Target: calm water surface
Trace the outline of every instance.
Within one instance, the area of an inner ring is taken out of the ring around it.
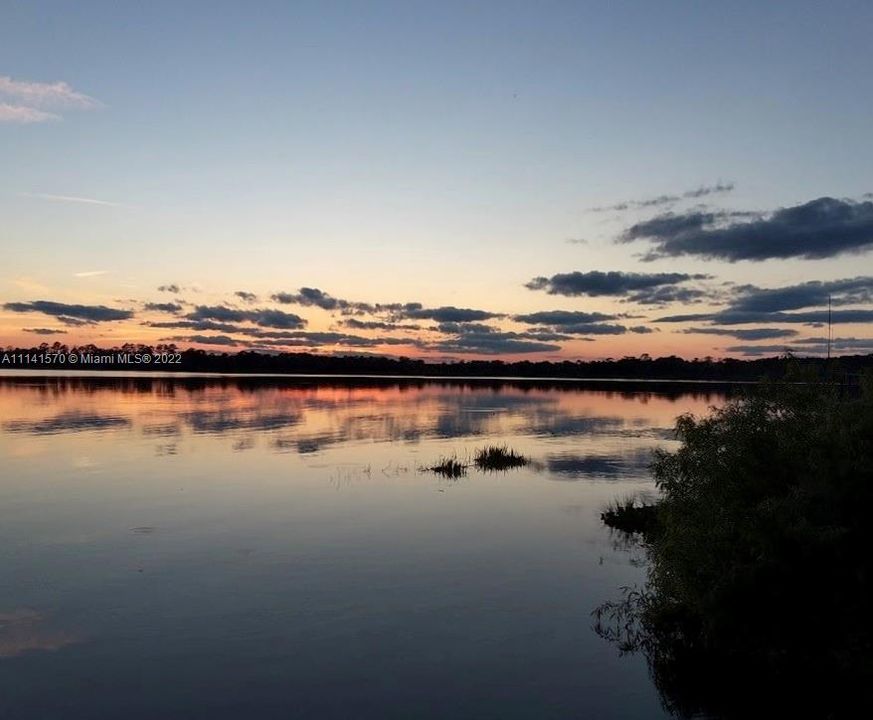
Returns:
[[[656,718],[664,715],[642,658],[623,657],[591,631],[591,610],[644,575],[598,519],[603,506],[615,496],[655,491],[646,470],[651,448],[672,446],[670,431],[676,414],[702,411],[724,399],[715,390],[684,387],[637,392],[607,385],[586,389],[570,384],[309,380],[0,377],[0,718]],[[465,456],[490,442],[507,443],[534,459],[532,466],[504,474],[471,473],[453,482],[420,470],[444,455]]]

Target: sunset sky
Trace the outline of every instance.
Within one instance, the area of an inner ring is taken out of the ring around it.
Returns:
[[[873,353],[873,6],[870,2],[714,3],[684,2],[321,2],[8,2],[0,10],[0,345],[31,347],[42,342],[85,343],[163,342],[227,352],[246,348],[419,356],[424,358],[583,359],[630,355],[741,356],[823,352],[830,295],[836,353]]]

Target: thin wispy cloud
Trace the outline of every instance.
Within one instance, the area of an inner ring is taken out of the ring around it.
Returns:
[[[29,107],[0,102],[0,122],[18,124],[29,124],[60,120],[61,116],[56,114]]]
[[[676,194],[666,194],[644,199],[635,199],[622,201],[612,205],[593,207],[588,210],[592,212],[605,212],[610,211],[619,212],[628,210],[645,209],[674,204],[684,200],[690,200],[729,193],[734,190],[735,184],[731,182],[725,183],[719,182],[713,185],[702,185],[696,188]]]
[[[27,276],[22,276],[12,280],[12,284],[21,289],[28,292],[33,292],[44,293],[49,291],[49,287]]]
[[[68,83],[61,81],[50,83],[23,81],[13,79],[9,76],[0,76],[0,94],[14,98],[33,106],[62,107],[77,107],[85,109],[98,107],[102,104],[94,98],[73,89]]]
[[[59,111],[67,109],[89,110],[101,107],[102,103],[94,98],[71,87],[68,83],[61,81],[47,83],[17,80],[9,76],[0,75],[0,122],[27,124],[61,120]]]
[[[21,197],[32,198],[54,202],[80,204],[101,206],[121,208],[126,206],[119,203],[98,199],[78,196],[62,195],[43,193],[20,193]]]
[[[74,276],[78,278],[89,278],[98,277],[104,275],[109,272],[105,270],[93,270],[91,271],[86,271],[74,273]]]

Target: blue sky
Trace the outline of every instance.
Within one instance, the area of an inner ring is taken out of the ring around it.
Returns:
[[[689,213],[697,201],[597,213],[590,209],[722,185],[733,189],[701,198],[717,209],[769,213],[829,196],[861,203],[873,187],[872,6],[868,3],[387,3],[6,3],[0,13],[0,75],[15,83],[0,104],[29,108],[25,88],[63,82],[88,101],[46,94],[30,110],[51,116],[22,123],[22,110],[8,109],[0,127],[3,268],[0,298],[5,304],[40,300],[131,308],[156,300],[158,285],[179,284],[191,306],[230,304],[242,288],[268,300],[276,293],[311,287],[354,301],[488,309],[501,332],[525,332],[511,320],[519,314],[556,310],[628,314],[626,297],[554,296],[524,287],[532,278],[576,271],[708,274],[710,287],[725,281],[768,288],[862,276],[871,264],[862,247],[813,260],[794,257],[735,261],[689,254],[642,262],[646,246],[614,242],[629,226],[662,212]],[[603,356],[639,351],[730,354],[731,338],[681,333],[673,325],[656,333],[574,338],[546,355]],[[67,332],[70,340],[108,338],[157,339],[140,310],[131,322],[89,324]],[[0,312],[0,341],[19,341],[21,327],[47,327],[47,317]],[[343,319],[329,314],[306,317],[309,329],[328,330]],[[633,312],[653,321],[663,308],[643,307]],[[861,336],[870,326],[850,325],[842,335]],[[706,298],[710,311],[724,301],[713,289]]]

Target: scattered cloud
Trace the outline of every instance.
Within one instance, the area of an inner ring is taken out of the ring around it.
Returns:
[[[685,334],[705,334],[732,337],[739,340],[748,340],[746,341],[773,339],[791,337],[797,335],[799,331],[792,329],[766,328],[741,329],[737,328],[701,327],[689,328],[682,331]]]
[[[157,290],[161,292],[166,292],[174,294],[180,294],[181,290],[180,286],[174,283],[158,286]]]
[[[345,315],[354,315],[409,312],[423,308],[420,303],[392,303],[388,304],[363,302],[337,298],[318,288],[302,287],[296,293],[281,292],[275,293],[271,296],[272,300],[281,304],[294,304],[309,307],[317,307],[330,311],[339,311]]]
[[[125,206],[121,204],[114,202],[92,198],[78,196],[62,195],[42,193],[20,193],[20,197],[34,198],[54,202],[80,204],[120,208]]]
[[[825,325],[829,320],[829,314],[827,310],[817,310],[791,313],[775,312],[736,311],[728,309],[712,313],[705,313],[673,315],[656,318],[653,322],[664,323],[675,323],[708,321],[718,325],[727,325],[765,323],[798,323],[812,325]],[[862,323],[873,322],[873,310],[859,309],[835,310],[830,314],[830,321],[835,324]]]
[[[295,304],[303,306],[313,306],[328,310],[344,309],[353,304],[349,301],[333,297],[329,294],[317,288],[301,287],[297,293],[278,292],[272,295],[271,299],[282,304]]]
[[[8,76],[0,76],[0,122],[30,124],[63,119],[57,111],[64,109],[90,110],[101,106],[100,102],[93,98],[72,88],[69,84],[62,82],[45,83],[16,80]]]
[[[97,107],[101,104],[96,99],[75,90],[65,82],[44,83],[15,80],[8,76],[0,76],[0,95],[15,98],[30,105],[42,107],[56,107],[60,106],[77,107],[85,109]]]
[[[848,350],[862,352],[873,350],[873,338],[838,337],[830,339],[830,345],[832,350]],[[805,346],[806,350],[811,351],[826,352],[829,340],[825,337],[814,337],[794,340],[793,344]]]
[[[702,185],[697,188],[676,194],[665,194],[641,200],[625,200],[612,205],[589,208],[591,212],[602,212],[615,211],[620,212],[628,210],[645,209],[674,204],[686,199],[699,199],[710,195],[725,194],[733,191],[736,185],[731,182],[725,183],[719,182],[713,185],[707,186]]]
[[[257,302],[258,298],[256,294],[250,292],[244,291],[237,291],[233,294],[243,301],[249,303]]]
[[[61,120],[61,116],[53,113],[43,111],[33,108],[8,104],[0,102],[0,123],[30,124]]]
[[[722,259],[731,262],[742,260],[758,261],[773,258],[821,259],[848,253],[859,253],[870,249],[873,244],[873,202],[822,197],[800,205],[777,209],[765,217],[741,218],[732,213],[694,211],[682,214],[667,213],[633,225],[622,234],[618,242],[648,241],[654,248],[643,258],[647,260],[686,255],[693,255],[711,259]]]
[[[175,303],[159,303],[149,302],[143,306],[145,310],[152,311],[169,313],[174,314],[179,312],[183,309],[182,305]]]
[[[104,275],[109,272],[105,270],[95,270],[93,271],[86,271],[74,273],[74,276],[78,278],[84,278],[82,279],[97,277]]]
[[[226,335],[188,335],[163,338],[163,341],[186,342],[205,344],[277,349],[306,347],[315,348],[334,345],[347,347],[370,348],[385,345],[422,345],[418,340],[379,337],[371,338],[348,334],[331,332],[283,331],[262,330],[255,328],[237,328],[235,332],[244,335],[244,338],[233,338]]]
[[[639,273],[615,271],[595,271],[583,272],[576,271],[556,274],[550,277],[540,276],[534,278],[524,286],[532,290],[543,290],[551,295],[596,297],[603,296],[620,296],[628,301],[643,304],[661,305],[673,302],[694,302],[708,295],[706,291],[696,288],[676,286],[691,281],[712,279],[710,275],[702,274],[672,273]]]
[[[530,324],[565,326],[595,323],[617,319],[615,315],[592,312],[554,310],[552,311],[542,311],[512,316],[512,320],[519,322]]]
[[[100,305],[90,305],[68,304],[52,301],[40,300],[29,302],[13,302],[4,304],[3,308],[11,312],[22,313],[38,312],[49,316],[56,317],[67,324],[74,325],[123,320],[133,317],[133,311],[111,308]]]
[[[741,354],[745,356],[763,356],[784,355],[788,353],[790,349],[787,345],[736,345],[725,348],[726,352],[734,354]]]
[[[630,327],[605,321],[614,320],[619,316],[594,312],[592,313],[580,311],[552,310],[512,316],[513,320],[528,324],[549,326],[552,332],[560,333],[568,335],[621,335],[628,332],[639,333],[649,333],[655,331],[645,326],[636,326]]]
[[[467,308],[459,308],[452,306],[444,306],[436,308],[423,308],[419,306],[416,308],[406,309],[398,313],[403,317],[413,319],[428,319],[438,322],[471,322],[503,317],[501,314],[487,311]]]
[[[273,309],[242,310],[225,306],[206,306],[200,305],[184,317],[189,320],[199,321],[204,320],[211,320],[234,323],[241,322],[250,322],[260,326],[292,329],[304,327],[308,322],[298,315]]]
[[[34,293],[45,293],[49,292],[49,288],[45,285],[28,276],[21,276],[12,280],[12,284],[24,291]]]
[[[225,346],[234,346],[245,345],[246,343],[225,335],[212,336],[202,335],[191,335],[187,336],[178,336],[167,338],[162,338],[160,342],[185,342],[199,344]]]
[[[236,324],[218,322],[207,320],[196,321],[192,320],[179,320],[175,321],[145,322],[145,326],[164,329],[187,329],[195,331],[213,331],[225,333],[236,333],[245,330]]]
[[[559,351],[561,346],[546,342],[539,338],[531,339],[531,334],[500,331],[491,327],[478,324],[472,328],[460,326],[454,328],[459,331],[454,336],[435,343],[432,347],[437,350],[444,353],[495,355],[506,354],[526,354]]]
[[[49,335],[66,334],[65,330],[46,328],[22,328],[22,331],[25,332],[34,334],[47,336]]]
[[[794,285],[775,288],[761,288],[749,285],[740,286],[735,289],[736,296],[730,304],[730,309],[737,311],[761,311],[766,312],[790,310],[827,305],[829,300],[834,305],[844,305],[868,303],[873,302],[873,277],[867,276],[830,281],[811,281]]]
[[[342,321],[342,324],[348,327],[361,330],[383,330],[387,331],[402,330],[410,330],[417,331],[421,329],[421,326],[416,324],[408,324],[378,321],[364,321],[353,318],[349,318]]]

